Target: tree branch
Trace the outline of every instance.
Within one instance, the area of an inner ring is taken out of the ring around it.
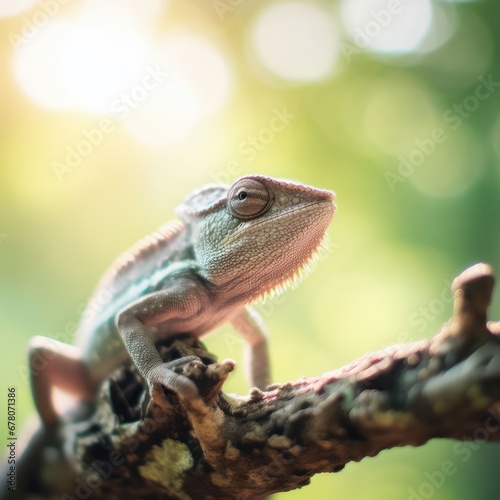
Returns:
[[[270,386],[265,392],[254,388],[248,397],[231,398],[220,391],[234,364],[231,360],[217,363],[196,339],[186,337],[159,346],[163,360],[168,361],[188,355],[198,356],[203,362],[194,361],[182,368],[182,373],[195,382],[202,396],[202,402],[181,403],[173,393],[167,394],[168,407],[161,408],[150,402],[146,387],[132,364],[121,368],[103,385],[95,413],[79,423],[67,423],[61,443],[71,443],[82,487],[90,488],[95,497],[122,498],[125,490],[131,498],[263,498],[272,493],[289,490],[305,485],[314,474],[321,472],[338,472],[350,461],[357,461],[391,447],[409,445],[418,446],[435,437],[500,441],[500,324],[485,321],[494,283],[491,267],[479,263],[463,273],[453,281],[454,310],[452,318],[434,338],[396,346],[365,355],[343,368],[316,377]]]

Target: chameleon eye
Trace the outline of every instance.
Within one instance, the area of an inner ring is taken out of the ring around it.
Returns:
[[[228,193],[228,206],[230,211],[233,216],[241,220],[250,220],[264,214],[270,208],[272,197],[266,185],[259,181],[247,178],[237,181],[230,189]]]

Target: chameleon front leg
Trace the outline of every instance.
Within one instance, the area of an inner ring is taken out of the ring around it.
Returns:
[[[169,363],[163,362],[153,342],[149,336],[148,327],[153,327],[172,320],[187,321],[197,315],[202,307],[204,298],[198,286],[192,281],[188,279],[176,279],[170,288],[149,294],[139,299],[124,309],[118,314],[116,323],[120,334],[127,350],[142,376],[146,380],[153,400],[160,405],[165,404],[163,387],[176,393],[181,400],[188,403],[200,397],[196,385],[188,378],[175,372],[173,368],[198,358],[188,357]]]
[[[251,385],[262,389],[266,387],[270,384],[270,367],[268,351],[268,340],[269,334],[261,317],[255,310],[249,307],[244,307],[231,321],[232,325],[241,337],[246,341],[245,352],[245,370],[247,378]]]

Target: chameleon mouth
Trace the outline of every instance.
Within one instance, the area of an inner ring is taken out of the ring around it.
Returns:
[[[247,222],[244,226],[237,230],[221,243],[223,244],[230,243],[242,235],[248,232],[253,232],[257,227],[271,223],[277,219],[287,220],[292,216],[302,211],[309,213],[313,210],[320,209],[322,215],[318,217],[318,221],[324,218],[324,231],[328,227],[335,213],[336,207],[333,201],[335,194],[328,191],[325,192],[331,194],[331,199],[327,201],[321,201],[313,202],[294,207],[291,207],[283,211],[273,215],[259,219]]]

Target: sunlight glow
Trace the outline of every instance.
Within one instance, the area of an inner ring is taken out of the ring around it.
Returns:
[[[200,121],[219,111],[229,96],[232,88],[232,80],[229,67],[222,54],[216,46],[200,37],[183,33],[169,36],[158,45],[158,51],[155,59],[161,68],[165,68],[167,73],[164,79],[131,114],[124,124],[126,129],[138,140],[148,145],[157,147],[168,146],[185,138]]]
[[[71,90],[65,82],[64,66],[65,48],[73,32],[73,24],[67,21],[55,20],[38,33],[34,39],[20,46],[14,55],[13,64],[14,75],[21,89],[36,103],[42,106],[61,110],[74,108],[77,104]]]
[[[432,23],[433,11],[430,0],[393,0],[389,1],[385,0],[342,0],[341,7],[341,14],[346,30],[358,48],[380,53],[393,53],[397,54],[412,52],[417,49],[419,45],[424,39]]]
[[[16,0],[15,2],[12,0],[0,0],[0,18],[18,15],[32,8],[37,4],[37,0]]]
[[[319,80],[331,73],[339,53],[339,43],[336,26],[329,12],[317,4],[302,2],[283,2],[268,5],[260,14],[253,28],[251,44],[262,65],[274,74],[286,79],[305,82]]]
[[[197,96],[200,104],[200,111],[203,116],[209,116],[218,111],[225,102],[232,88],[232,78],[228,63],[217,46],[199,36],[183,33],[168,36],[158,47],[159,58],[163,57],[171,69],[186,78]]]
[[[135,139],[144,144],[155,147],[169,146],[186,138],[196,124],[200,121],[201,115],[199,101],[189,82],[178,75],[172,74],[165,83],[152,94],[139,106],[131,112],[130,116],[123,121],[124,127]]]
[[[74,99],[74,103],[77,107],[96,113],[107,113],[116,97],[121,93],[128,90],[141,80],[144,73],[149,50],[147,40],[138,33],[123,29],[118,23],[114,24],[107,22],[106,24],[84,25],[78,25],[67,44],[62,63],[65,83],[71,90]]]
[[[228,64],[217,46],[202,37],[182,32],[170,35],[153,43],[149,34],[163,4],[158,0],[152,0],[139,4],[131,0],[120,2],[116,0],[86,0],[76,18],[54,19],[26,43],[21,43],[13,55],[14,75],[20,87],[33,101],[42,106],[59,110],[77,110],[101,116],[113,116],[124,122],[125,129],[141,142],[154,146],[168,146],[186,137],[201,120],[219,111],[229,96],[232,86],[232,79]]]
[[[108,113],[116,97],[134,85],[144,73],[149,49],[144,38],[119,26],[108,23],[104,25],[85,23],[76,23],[66,20],[54,20],[36,35],[34,39],[19,47],[14,59],[14,73],[22,89],[36,102],[44,106],[59,109],[79,109],[96,113]]]
[[[161,15],[162,11],[170,1],[168,0],[142,0],[139,2],[136,0],[84,0],[82,7],[82,11],[84,15],[94,19],[119,19],[122,24],[134,25],[146,29],[156,22]]]

